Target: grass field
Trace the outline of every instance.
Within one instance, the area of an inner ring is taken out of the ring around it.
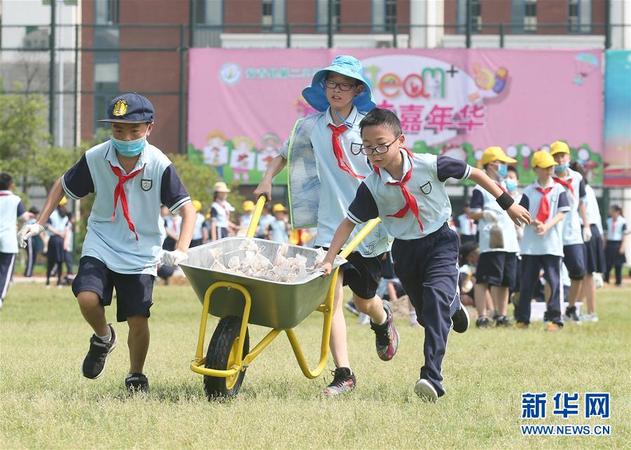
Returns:
[[[320,398],[319,393],[331,378],[330,373],[311,381],[302,376],[286,338],[281,335],[249,368],[238,399],[225,403],[209,403],[203,394],[202,377],[191,372],[188,365],[194,354],[201,306],[189,286],[156,287],[151,321],[152,341],[146,369],[151,385],[150,395],[131,398],[125,394],[123,380],[128,368],[125,324],[116,325],[120,344],[110,357],[106,372],[98,381],[83,379],[80,368],[91,332],[81,316],[69,289],[46,288],[35,284],[14,284],[0,316],[0,411],[0,448],[314,448],[523,448],[537,446],[548,448],[628,448],[631,435],[631,288],[599,290],[599,323],[568,326],[558,334],[545,334],[539,325],[526,330],[508,329],[471,330],[463,335],[451,334],[443,370],[447,395],[434,404],[421,403],[413,391],[422,357],[422,329],[410,327],[406,321],[398,321],[402,344],[394,360],[385,364],[376,357],[371,330],[349,317],[349,339],[351,356],[359,387],[347,397],[332,400]],[[536,424],[610,424],[611,437],[522,437],[519,425]],[[611,395],[611,419],[583,418],[583,393],[608,391]],[[523,392],[546,392],[548,397],[546,420],[521,420],[521,397]],[[314,314],[296,329],[309,359],[315,361],[320,342],[321,318]],[[552,414],[554,393],[567,391],[581,393],[580,415],[566,420]],[[251,342],[256,342],[265,330],[251,328]]]

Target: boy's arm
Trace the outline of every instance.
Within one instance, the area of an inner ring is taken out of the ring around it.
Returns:
[[[355,223],[345,217],[338,227],[334,235],[328,251],[320,267],[324,273],[323,275],[325,276],[330,274],[332,269],[332,264],[335,258],[350,235],[355,227]]]
[[[272,182],[273,178],[285,167],[287,161],[282,155],[278,155],[268,164],[267,169],[264,175],[262,180],[254,191],[254,195],[257,197],[261,195],[265,195],[268,201],[271,200]]]
[[[468,178],[473,181],[489,192],[495,197],[502,208],[505,209],[511,218],[517,225],[528,224],[531,222],[530,214],[525,208],[515,203],[510,195],[503,192],[501,188],[489,177],[481,170],[476,168],[472,168]]]
[[[196,218],[196,212],[191,202],[188,202],[181,207],[179,211],[182,219],[180,234],[176,244],[176,249],[182,252],[186,252],[190,245]]]
[[[553,219],[537,227],[537,234],[542,236],[544,235],[557,224],[563,220],[566,214],[565,212],[558,212],[553,218]]]

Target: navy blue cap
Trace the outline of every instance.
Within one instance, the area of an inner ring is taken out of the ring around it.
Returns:
[[[126,93],[113,98],[108,106],[107,113],[108,118],[100,120],[100,122],[135,123],[143,123],[154,122],[154,108],[151,102],[145,97],[136,93]]]

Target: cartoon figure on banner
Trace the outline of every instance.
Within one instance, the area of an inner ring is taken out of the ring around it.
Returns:
[[[255,145],[254,141],[248,137],[244,136],[238,136],[232,139],[234,146],[231,155],[230,166],[233,172],[233,180],[244,182],[249,182],[249,171],[254,169],[255,161],[255,152],[254,154]]]
[[[498,95],[503,92],[506,86],[508,78],[508,71],[505,67],[500,67],[493,73],[491,69],[483,67],[478,63],[472,65],[472,69],[476,86],[484,93],[484,91],[488,92],[491,96]]]
[[[597,56],[591,53],[581,52],[576,55],[575,60],[575,68],[576,72],[574,80],[574,84],[578,86],[582,86],[586,78],[594,71],[599,67],[599,61]]]
[[[277,156],[281,145],[281,140],[277,134],[272,132],[270,132],[263,135],[262,139],[261,148],[257,158],[257,170],[261,172],[265,172],[269,163],[273,158]]]
[[[228,147],[225,145],[227,138],[221,131],[213,130],[208,135],[207,145],[202,149],[204,163],[209,165],[215,168],[219,176],[223,178],[223,166],[228,163]]]

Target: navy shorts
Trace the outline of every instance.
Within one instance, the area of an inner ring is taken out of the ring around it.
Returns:
[[[516,284],[517,270],[517,257],[516,253],[503,252],[497,251],[481,253],[479,259],[476,269],[476,281],[479,283],[485,283],[494,286],[508,287],[514,289]]]
[[[583,279],[586,273],[586,248],[585,244],[574,244],[572,245],[565,245],[563,248],[564,256],[563,260],[568,272],[569,278],[573,280],[579,280]]]
[[[382,265],[381,260],[384,254],[374,257],[364,257],[358,252],[353,252],[345,259],[348,261],[339,268],[343,275],[343,285],[348,286],[354,294],[363,299],[372,299],[376,294],[382,275]],[[328,250],[326,246],[321,248]]]
[[[128,317],[135,316],[149,317],[152,304],[152,294],[155,276],[147,274],[122,274],[111,271],[101,260],[88,256],[83,256],[80,261],[78,272],[72,284],[72,289],[75,296],[82,292],[88,291],[96,293],[99,297],[100,303],[104,306],[111,305],[113,290],[116,287],[117,307],[117,322],[125,322]]]
[[[585,243],[586,249],[586,273],[603,273],[606,267],[604,246],[598,225],[592,224],[590,226],[592,234],[592,237],[589,242]]]

